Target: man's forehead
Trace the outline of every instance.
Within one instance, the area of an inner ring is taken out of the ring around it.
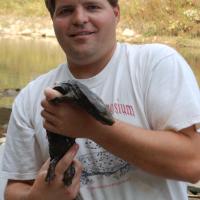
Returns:
[[[97,2],[101,3],[99,2],[105,2],[109,0],[55,0],[56,3],[89,3],[96,2],[99,3]]]

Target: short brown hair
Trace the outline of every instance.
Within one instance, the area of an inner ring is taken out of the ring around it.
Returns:
[[[55,10],[55,0],[45,0],[45,3],[48,10],[51,16],[52,18]],[[118,0],[107,0],[110,4],[111,6],[116,7],[118,4]]]

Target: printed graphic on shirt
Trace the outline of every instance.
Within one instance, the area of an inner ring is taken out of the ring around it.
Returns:
[[[85,144],[88,149],[90,153],[84,154],[85,155],[80,155],[78,159],[80,160],[83,165],[83,168],[81,180],[81,184],[85,185],[89,185],[93,183],[94,181],[94,177],[97,176],[112,176],[112,178],[119,180],[119,179],[130,171],[131,166],[125,161],[110,153],[92,141],[90,140],[86,140]]]
[[[134,108],[132,105],[117,103],[112,103],[114,104],[107,104],[108,110],[114,114],[117,114],[122,115],[135,117],[135,113]]]

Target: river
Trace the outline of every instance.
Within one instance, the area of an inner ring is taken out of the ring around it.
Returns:
[[[32,80],[42,73],[46,72],[50,69],[53,68],[60,63],[65,61],[65,56],[55,39],[40,39],[28,38],[25,37],[21,38],[9,38],[5,38],[0,40],[0,90],[14,89],[18,89],[22,88],[31,80]],[[0,107],[9,107],[12,103],[13,99],[13,95],[6,95],[0,98]]]

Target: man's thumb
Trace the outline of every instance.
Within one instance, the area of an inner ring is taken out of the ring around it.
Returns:
[[[55,90],[49,87],[44,90],[44,94],[47,100],[50,100],[56,97],[62,96],[62,94]]]

